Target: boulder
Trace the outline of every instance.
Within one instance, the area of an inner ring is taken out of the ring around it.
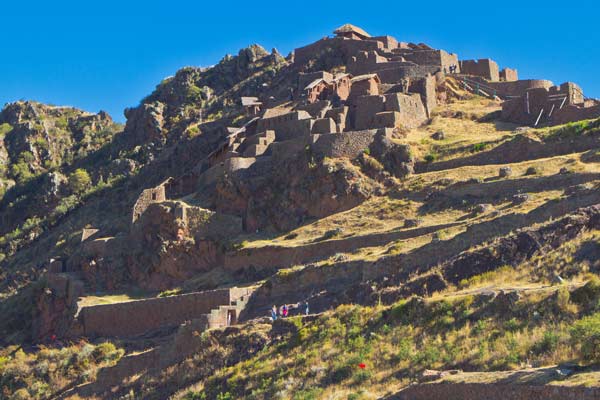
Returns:
[[[512,171],[511,167],[501,167],[499,170],[499,177],[502,178],[508,177],[512,175]]]
[[[431,135],[431,138],[435,140],[444,140],[446,136],[445,132],[441,131],[437,131]]]
[[[476,214],[480,214],[488,212],[492,210],[493,208],[494,207],[490,204],[479,204],[475,206],[474,211]]]

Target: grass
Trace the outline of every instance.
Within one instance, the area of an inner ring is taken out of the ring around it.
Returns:
[[[118,349],[111,343],[106,342],[96,345],[85,342],[81,342],[76,344],[59,348],[41,346],[36,353],[27,353],[20,349],[5,348],[0,354],[0,388],[3,398],[46,399],[52,398],[61,391],[72,385],[87,382],[95,379],[95,375],[99,368],[110,365],[114,365],[124,354],[123,349]]]
[[[212,398],[226,392],[238,397],[253,394],[250,398],[261,399],[278,397],[285,393],[301,392],[307,388],[319,390],[317,398],[327,398],[335,393],[339,396],[360,392],[368,398],[376,398],[402,386],[425,369],[475,369],[483,371],[499,371],[519,368],[528,363],[538,366],[549,365],[585,358],[585,351],[576,342],[578,337],[571,327],[586,326],[586,335],[595,332],[596,314],[588,317],[578,312],[555,313],[560,301],[552,294],[533,294],[524,297],[507,311],[497,307],[494,301],[483,301],[475,296],[466,296],[451,300],[403,300],[388,307],[364,307],[353,305],[343,305],[311,322],[295,318],[291,323],[296,330],[272,346],[265,348],[251,359],[223,369],[207,379],[182,392],[182,398]],[[367,366],[364,370],[358,367],[361,362]],[[267,386],[259,383],[269,381]]]

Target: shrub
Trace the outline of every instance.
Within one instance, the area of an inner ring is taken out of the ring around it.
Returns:
[[[91,180],[89,175],[85,169],[78,169],[69,175],[68,180],[69,189],[70,189],[72,193],[79,194],[85,191],[91,184]]]
[[[583,286],[574,291],[572,297],[575,302],[579,304],[586,305],[594,304],[600,297],[600,278],[592,274],[587,283]]]
[[[92,355],[96,360],[98,362],[113,360],[119,353],[114,344],[108,342],[104,342],[93,348]]]
[[[6,123],[2,123],[4,124],[0,124],[0,138],[4,137],[7,134],[13,130],[13,128],[10,124]]]
[[[360,370],[354,374],[354,383],[357,384],[361,384],[369,380],[372,376],[372,372],[370,371],[364,370]]]
[[[176,289],[167,290],[160,292],[157,297],[161,298],[164,297],[168,297],[177,295],[181,293],[181,289],[179,288],[174,288]]]
[[[580,346],[583,359],[596,363],[600,362],[600,313],[595,313],[576,322],[571,329],[571,337],[574,343]]]
[[[472,146],[472,152],[478,152],[482,151],[486,149],[487,145],[486,143],[477,143]]]
[[[564,312],[568,312],[570,309],[570,293],[567,286],[561,286],[557,292],[556,301],[556,303],[560,311]]]
[[[558,346],[559,342],[559,336],[556,332],[552,331],[546,331],[543,335],[542,339],[534,345],[533,350],[538,353],[550,353],[556,350]]]
[[[438,156],[436,153],[432,152],[428,154],[427,154],[424,159],[427,163],[431,163],[437,160]]]
[[[217,395],[217,400],[232,400],[235,398],[230,394],[232,393],[226,392],[222,392]]]
[[[513,332],[517,331],[520,327],[521,325],[519,321],[515,318],[514,317],[509,320],[505,322],[504,327],[507,330]]]
[[[366,153],[363,156],[363,162],[364,166],[373,171],[381,171],[385,168],[384,167],[378,160],[370,156]]]

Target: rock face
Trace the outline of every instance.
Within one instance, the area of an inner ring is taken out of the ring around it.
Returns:
[[[390,138],[383,135],[379,135],[371,147],[372,147],[372,154],[381,161],[386,171],[397,177],[404,177],[414,172],[414,159],[411,153],[410,145],[406,144],[398,144],[393,142]]]
[[[178,71],[175,76],[167,78],[160,83],[152,94],[143,100],[138,107],[124,110],[127,121],[124,138],[130,147],[150,143],[160,144],[174,143],[181,138],[188,127],[204,122],[210,114],[217,111],[222,115],[230,110],[235,110],[238,99],[227,92],[236,85],[240,85],[241,94],[252,95],[265,89],[262,84],[272,77],[266,70],[274,71],[286,62],[279,54],[271,54],[257,44],[239,51],[238,56],[226,56],[215,66],[207,69],[192,67],[187,67]]]
[[[31,334],[34,339],[44,341],[52,340],[52,337],[61,337],[69,330],[74,316],[77,311],[77,299],[83,292],[83,284],[66,274],[56,273],[50,273],[47,277],[47,285],[38,294],[35,300],[35,304],[34,315]]]
[[[102,111],[97,114],[88,113],[71,107],[56,107],[28,101],[19,101],[7,104],[0,114],[0,192],[0,218],[3,222],[0,227],[0,235],[12,231],[28,219],[48,214],[57,206],[61,199],[69,195],[66,185],[66,166],[75,162],[81,162],[90,154],[98,150],[113,139],[122,127],[115,123],[107,113]],[[8,254],[13,252],[0,249],[3,253]]]
[[[309,155],[300,153],[294,159],[271,163],[257,163],[239,173],[225,178],[216,184],[214,193],[206,200],[211,208],[221,213],[236,215],[243,218],[245,231],[253,231],[271,228],[281,231],[289,230],[308,218],[318,218],[356,206],[366,199],[371,193],[375,183],[363,174],[351,163],[343,160],[331,162],[311,160]]]
[[[0,113],[0,125],[6,124],[7,129],[0,147],[5,147],[5,151],[10,162],[16,164],[23,162],[27,163],[28,170],[18,171],[12,171],[13,177],[17,179],[27,171],[32,174],[46,171],[50,165],[60,165],[65,161],[69,162],[75,158],[84,156],[90,152],[98,149],[111,138],[120,128],[107,113],[102,111],[97,114],[93,114],[69,107],[56,107],[28,101],[20,101],[7,105]]]

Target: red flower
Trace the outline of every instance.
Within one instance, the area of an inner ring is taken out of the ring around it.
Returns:
[[[365,364],[361,362],[361,363],[358,364],[358,367],[362,369],[365,369],[366,367],[366,365]]]

